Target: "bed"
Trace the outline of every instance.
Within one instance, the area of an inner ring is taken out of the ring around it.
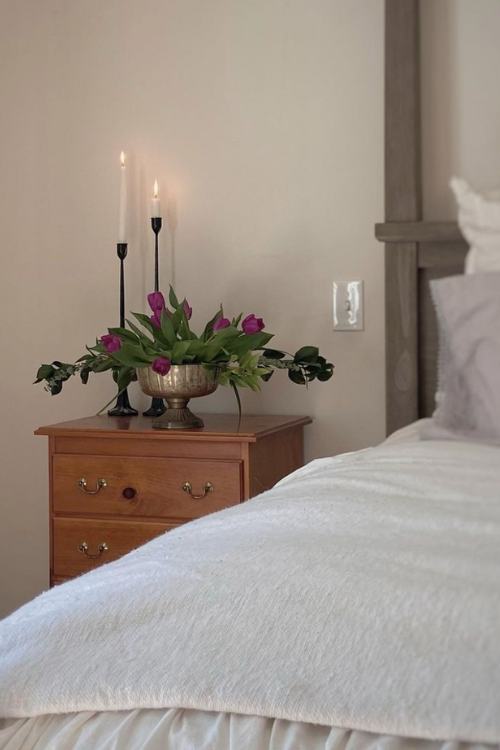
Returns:
[[[0,624],[0,749],[192,748],[234,749],[361,748],[388,746],[397,750],[500,744],[500,522],[498,446],[465,441],[420,440],[432,411],[436,380],[436,324],[428,290],[428,280],[462,271],[466,246],[455,225],[421,222],[418,140],[418,0],[386,0],[386,50],[386,221],[376,227],[377,236],[386,243],[388,348],[387,408],[388,440],[376,448],[312,462],[254,500],[185,525],[117,561],[43,594]]]
[[[314,461],[251,502],[207,517],[166,534],[125,557],[44,594],[7,619],[1,628],[0,714],[11,718],[0,732],[1,747],[215,747],[334,747],[348,740],[361,745],[380,742],[380,735],[392,736],[391,744],[407,747],[410,739],[494,743],[500,739],[500,653],[499,624],[500,524],[498,447],[455,441],[419,441],[419,424],[376,448]],[[123,745],[111,745],[121,736]]]

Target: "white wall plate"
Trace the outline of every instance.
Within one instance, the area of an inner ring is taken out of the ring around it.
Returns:
[[[334,330],[341,331],[357,331],[364,330],[364,283],[361,279],[352,281],[335,281],[333,284],[333,324]]]

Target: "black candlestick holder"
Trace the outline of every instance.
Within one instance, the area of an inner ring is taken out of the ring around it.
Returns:
[[[117,243],[117,254],[120,261],[120,327],[125,327],[125,291],[124,268],[124,261],[127,255],[128,248],[127,243]],[[128,395],[128,390],[126,388],[118,394],[115,406],[107,412],[109,416],[138,416],[138,411],[131,406]]]
[[[159,241],[158,236],[160,231],[162,227],[162,217],[152,217],[151,220],[151,226],[155,236],[155,272],[154,287],[154,291],[159,291]]]
[[[155,236],[155,261],[154,284],[154,291],[159,291],[159,251],[158,236],[162,226],[162,217],[151,217],[151,226]],[[160,417],[165,413],[166,409],[163,399],[154,396],[152,399],[151,405],[143,414],[144,416],[153,417]]]

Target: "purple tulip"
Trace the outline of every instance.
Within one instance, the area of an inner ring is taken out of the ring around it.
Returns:
[[[186,299],[184,299],[182,306],[184,312],[186,316],[187,320],[190,320],[192,315],[192,307],[191,307]]]
[[[157,312],[155,312],[150,318],[151,324],[152,324],[154,328],[160,329],[161,327],[161,313]]]
[[[242,322],[242,328],[245,334],[252,334],[260,332],[264,327],[264,322],[262,318],[258,318],[253,314],[249,314]]]
[[[164,310],[155,311],[154,315],[150,316],[150,321],[154,328],[161,329],[161,318],[164,313],[168,318],[172,318],[173,316],[172,312],[167,308],[162,309]]]
[[[213,327],[213,331],[216,332],[230,326],[230,320],[221,316],[214,322]]]
[[[161,313],[165,308],[166,306],[164,297],[162,293],[158,291],[159,292],[153,292],[147,295],[148,302],[154,314],[158,313],[159,318]]]
[[[169,371],[171,367],[171,361],[164,357],[158,357],[152,362],[152,367],[153,371],[161,375],[166,375]]]
[[[108,353],[112,353],[120,350],[122,344],[121,340],[119,336],[114,334],[106,334],[101,336],[100,340],[104,347]]]

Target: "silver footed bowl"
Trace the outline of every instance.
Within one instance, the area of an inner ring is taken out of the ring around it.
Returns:
[[[204,427],[203,421],[191,412],[187,405],[190,399],[207,395],[215,391],[217,387],[217,369],[210,370],[199,364],[187,364],[183,365],[172,365],[167,375],[161,375],[153,371],[151,367],[137,369],[137,378],[143,392],[147,395],[158,398],[165,399],[167,403],[167,409],[161,417],[153,422],[153,427],[157,429],[188,429]]]

